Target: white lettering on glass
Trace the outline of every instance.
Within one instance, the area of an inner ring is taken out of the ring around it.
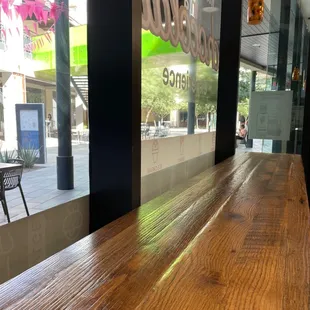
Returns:
[[[197,19],[193,17],[185,6],[178,6],[178,0],[146,0],[142,0],[142,7],[143,11],[142,16],[142,25],[143,29],[148,30],[153,34],[159,37],[165,41],[170,41],[175,48],[179,43],[185,53],[191,53],[194,58],[199,57],[200,61],[208,66],[212,63],[212,68],[216,71],[218,71],[219,63],[219,48],[218,43],[212,36],[208,36],[202,26],[197,24]],[[164,20],[163,22],[161,7],[164,9]],[[151,1],[153,4],[153,10],[152,8]]]

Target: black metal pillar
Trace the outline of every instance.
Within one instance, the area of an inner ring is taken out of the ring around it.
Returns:
[[[188,114],[187,131],[188,135],[194,134],[195,132],[195,102],[188,102]]]
[[[191,87],[190,88],[189,93],[188,110],[187,129],[187,133],[190,135],[195,133],[195,122],[196,118],[195,113],[196,108],[195,103],[195,92],[193,91],[193,87]],[[190,56],[191,60],[189,70],[190,76],[190,80],[195,86],[193,86],[196,87],[196,76],[197,67],[196,60],[194,57]]]
[[[304,166],[307,188],[309,198],[310,196],[310,140],[310,85],[310,35],[306,32],[305,43],[305,51],[307,51],[307,56],[303,60],[307,65],[303,67],[306,69],[306,84],[305,95],[304,116],[303,126],[302,145],[302,157]]]
[[[256,91],[256,85],[257,71],[252,71],[251,74],[251,92],[252,92]]]
[[[278,57],[276,78],[277,82],[277,90],[286,90],[287,68],[288,48],[289,32],[290,18],[291,0],[281,0],[280,26],[279,37]],[[273,141],[272,152],[275,153],[282,153],[282,141]]]
[[[236,125],[238,98],[239,77],[240,57],[241,30],[242,18],[242,0],[234,0],[233,6],[230,1],[222,1],[221,24],[220,60],[219,67],[218,95],[217,112],[216,141],[215,159],[216,163],[219,163],[235,154],[235,143]]]
[[[292,106],[293,110],[300,105],[301,90],[301,86],[302,82],[300,78],[297,80],[293,80],[292,75],[295,67],[300,70],[301,60],[302,34],[303,18],[300,11],[298,4],[296,4],[296,12],[295,23],[294,40],[293,57],[292,64],[291,85],[291,89],[293,92],[293,101]],[[300,140],[300,136],[298,128],[298,124],[293,123],[298,119],[292,119],[290,139],[287,143],[287,153],[291,154],[298,153],[298,146],[301,142]]]
[[[90,151],[90,231],[92,232],[132,210],[140,205],[141,175],[141,137],[140,133],[141,119],[141,0],[117,1],[110,1],[108,7],[105,1],[99,0],[90,0],[88,4],[88,63],[89,97]]]
[[[69,23],[68,12],[69,4],[69,0],[57,0],[57,4],[61,7],[62,3],[66,11],[60,13],[60,15],[56,23],[55,30],[56,69],[57,113],[58,145],[57,170],[57,185],[59,190],[69,190],[74,188],[74,176],[73,161],[71,139],[71,97],[70,74],[70,56]]]
[[[257,71],[252,71],[251,74],[251,93],[255,91],[256,89],[256,85]],[[246,147],[249,148],[253,148],[253,139],[248,139],[246,143]],[[248,131],[248,135],[249,137],[249,133]]]

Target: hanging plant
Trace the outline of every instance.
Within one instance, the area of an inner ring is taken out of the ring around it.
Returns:
[[[16,5],[14,0],[0,0],[0,5],[3,11],[8,17],[12,19],[14,13],[17,17],[21,17],[24,22],[29,16],[30,20],[34,15],[36,19],[39,23],[43,23],[46,25],[48,20],[52,20],[57,21],[61,13],[63,13],[68,17],[68,7],[66,7],[62,1],[60,4],[52,3],[48,1],[38,0],[24,0],[22,4]]]
[[[34,15],[36,19],[33,23],[33,27],[34,33],[38,34],[38,23],[43,23],[47,26],[48,21],[53,21],[52,25],[49,29],[44,35],[48,42],[52,42],[51,35],[49,34],[54,33],[54,26],[57,21],[59,17],[62,13],[69,18],[68,6],[67,8],[62,1],[60,4],[52,3],[50,1],[40,0],[25,0],[20,4],[15,4],[15,0],[0,0],[0,8],[2,8],[3,13],[7,15],[11,20],[16,18],[20,18],[23,22],[28,19],[32,19]],[[33,51],[38,48],[42,47],[44,45],[44,41],[41,37],[39,40],[36,40],[30,43],[26,44],[25,50],[29,51]],[[24,26],[24,32],[30,37],[30,31],[26,24]],[[6,37],[6,30],[2,28],[1,32],[4,37]],[[12,29],[8,27],[8,32],[12,35]],[[19,36],[20,34],[18,27],[15,27]]]
[[[263,20],[264,12],[264,0],[248,0],[248,8],[247,21],[249,25],[256,25],[260,24]]]

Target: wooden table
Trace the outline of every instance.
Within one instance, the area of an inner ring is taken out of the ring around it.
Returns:
[[[297,310],[308,309],[309,275],[309,211],[301,160],[299,156],[284,155],[246,154],[231,159],[207,171],[131,213],[59,253],[0,287],[0,309],[166,309],[260,309],[264,310],[287,309]]]

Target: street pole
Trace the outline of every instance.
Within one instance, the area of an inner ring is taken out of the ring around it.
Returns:
[[[251,74],[251,93],[255,91],[256,89],[256,85],[257,71],[252,71]],[[246,143],[246,147],[249,148],[253,148],[253,139],[247,139]],[[248,138],[249,136],[249,128],[248,130]]]
[[[195,113],[196,108],[195,103],[196,81],[196,70],[197,65],[196,62],[196,58],[191,55],[190,56],[189,74],[190,76],[190,87],[188,97],[188,107],[187,128],[187,134],[190,135],[195,134],[195,129],[196,111]],[[195,10],[198,9],[196,1],[192,0],[190,1],[189,2],[189,7],[188,9],[192,16],[196,18],[199,18],[196,15],[197,11]],[[193,7],[194,4],[194,9]]]
[[[69,190],[74,188],[74,178],[73,161],[71,139],[71,98],[70,75],[70,54],[69,31],[69,0],[57,0],[58,7],[63,6],[64,10],[61,10],[60,15],[55,26],[55,39],[56,61],[56,70],[57,112],[58,146],[57,169],[57,186],[59,190]]]
[[[187,130],[187,134],[190,135],[195,134],[195,114],[196,116],[195,108],[196,110],[195,103],[196,82],[196,71],[197,67],[196,60],[193,56],[190,56],[191,60],[189,70],[190,76],[191,86],[189,90],[188,111]]]

